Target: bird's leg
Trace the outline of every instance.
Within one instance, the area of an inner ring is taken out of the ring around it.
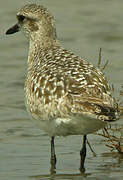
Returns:
[[[85,134],[83,137],[83,145],[81,150],[80,151],[80,170],[81,172],[85,172],[84,161],[85,163],[86,153],[86,142],[87,138]]]
[[[55,172],[54,169],[55,171],[56,165],[56,161],[55,148],[54,141],[54,137],[55,136],[51,137],[51,162],[50,160],[51,164],[51,172]]]

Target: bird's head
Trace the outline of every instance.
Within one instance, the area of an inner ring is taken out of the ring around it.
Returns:
[[[34,4],[28,4],[21,8],[17,13],[17,22],[14,26],[7,30],[6,34],[12,34],[17,32],[20,31],[24,32],[24,33],[28,38],[32,40],[32,41],[36,39],[40,39],[47,38],[56,39],[56,30],[54,22],[54,19],[50,12],[44,7],[40,5]]]

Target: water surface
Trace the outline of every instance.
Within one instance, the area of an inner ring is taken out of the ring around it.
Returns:
[[[50,157],[50,144],[49,137],[37,128],[30,119],[26,111],[24,103],[24,92],[23,90],[26,71],[26,64],[28,52],[28,43],[25,37],[20,32],[11,36],[5,36],[5,31],[16,22],[15,14],[17,9],[28,2],[33,2],[35,1],[17,0],[8,1],[1,1],[0,11],[1,23],[0,35],[1,39],[0,44],[0,98],[0,157],[0,180],[25,180],[29,179],[33,180],[56,179],[78,180],[83,179],[91,180],[95,179],[108,180],[123,179],[123,157],[117,153],[111,153],[102,140],[103,138],[93,135],[88,136],[89,140],[98,156],[94,157],[89,149],[89,147],[86,162],[86,172],[84,175],[80,175],[78,168],[79,168],[79,151],[81,147],[82,137],[80,136],[73,136],[65,138],[56,138],[56,152],[58,160],[56,173],[55,177],[50,175],[50,165],[49,161]],[[122,83],[123,65],[123,21],[122,23],[123,13],[122,9],[123,5],[123,0],[92,0],[94,1],[88,0],[64,0],[60,1],[56,0],[47,0],[43,1],[37,1],[47,6],[55,16],[58,35],[58,37],[64,47],[73,51],[94,64],[97,64],[98,54],[99,48],[101,47],[103,51],[102,59],[104,64],[108,58],[109,62],[105,72],[110,82],[115,85],[116,93],[118,92]],[[122,123],[122,119],[116,123]]]

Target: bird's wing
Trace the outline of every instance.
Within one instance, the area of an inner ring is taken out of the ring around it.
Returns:
[[[116,119],[116,105],[114,99],[111,94],[110,91],[107,81],[104,77],[102,73],[98,74],[98,80],[97,82],[97,78],[93,78],[93,75],[88,78],[88,75],[83,76],[85,77],[85,78],[83,82],[81,82],[81,78],[80,80],[74,78],[74,79],[71,78],[65,79],[67,85],[66,94],[61,102],[61,104],[64,110],[74,114],[86,114],[84,113],[96,115],[96,117],[102,120],[107,120],[111,121]],[[84,81],[85,84],[83,84]]]
[[[117,111],[117,107],[112,97],[109,97],[109,101],[95,97],[88,97],[82,96],[75,94],[69,93],[61,99],[58,104],[59,104],[60,114],[63,116],[67,115],[65,114],[72,115],[78,115],[76,114],[83,115],[92,116],[98,119],[105,121],[113,121],[117,119],[118,117]]]

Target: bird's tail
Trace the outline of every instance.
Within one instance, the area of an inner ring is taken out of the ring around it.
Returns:
[[[98,104],[99,105],[97,105],[99,109],[100,107],[100,112],[95,114],[99,115],[98,116],[99,118],[100,119],[104,121],[114,121],[118,120],[120,116],[120,112],[117,105],[117,107],[102,106]]]

